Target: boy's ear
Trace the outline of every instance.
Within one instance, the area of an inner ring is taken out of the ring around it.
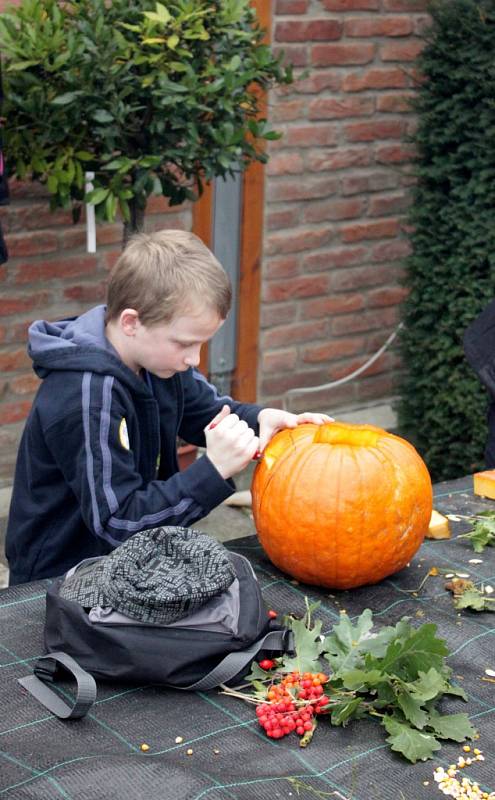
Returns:
[[[127,308],[120,312],[119,321],[122,332],[127,336],[135,336],[137,330],[140,325],[139,314],[135,309]]]

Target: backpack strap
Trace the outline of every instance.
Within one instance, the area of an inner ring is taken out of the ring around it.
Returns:
[[[62,652],[54,652],[40,658],[36,663],[34,669],[34,674],[18,679],[19,683],[50,711],[61,719],[76,719],[85,716],[96,698],[96,684],[94,678],[79,666],[75,660],[67,654]],[[72,706],[65,702],[62,697],[47,685],[46,681],[53,683],[58,669],[59,664],[75,678],[77,685],[76,698]]]
[[[173,687],[183,690],[209,690],[229,681],[235,677],[262,649],[271,650],[277,650],[281,652],[290,652],[294,650],[292,632],[287,629],[270,631],[261,638],[252,643],[248,648],[228,654],[217,666],[201,679],[187,686]]]
[[[17,680],[17,681],[44,706],[60,719],[74,719],[84,717],[96,699],[96,684],[92,675],[82,669],[72,657],[62,652],[55,652],[39,658],[34,667],[34,674]],[[172,688],[184,690],[207,690],[212,689],[232,679],[263,649],[284,652],[293,652],[293,639],[291,631],[284,629],[270,631],[244,650],[230,653],[212,670],[201,679],[187,686]],[[72,707],[63,700],[46,682],[54,682],[59,664],[75,678],[77,685],[76,699]]]

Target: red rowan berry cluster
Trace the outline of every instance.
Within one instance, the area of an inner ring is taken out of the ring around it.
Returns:
[[[301,737],[314,729],[315,725],[314,716],[326,712],[331,699],[324,693],[323,684],[328,681],[328,676],[322,673],[307,673],[292,672],[277,683],[272,683],[267,692],[267,701],[259,705],[256,710],[258,721],[270,738],[278,739],[294,731]],[[262,661],[259,666],[264,666]]]

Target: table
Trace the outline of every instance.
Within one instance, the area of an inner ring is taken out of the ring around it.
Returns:
[[[268,739],[257,724],[251,706],[216,692],[185,693],[154,687],[133,687],[99,683],[97,701],[86,718],[66,723],[53,717],[20,687],[16,679],[29,673],[42,648],[44,597],[47,581],[6,589],[0,595],[0,796],[14,800],[100,800],[252,800],[335,798],[349,800],[432,800],[443,797],[433,779],[433,768],[454,763],[462,752],[461,744],[445,743],[433,760],[412,765],[390,750],[382,726],[366,720],[354,721],[344,729],[321,723],[310,746],[302,751],[294,734],[278,741]],[[337,620],[343,607],[352,619],[369,607],[377,624],[394,624],[405,614],[415,623],[434,622],[452,654],[449,663],[469,698],[468,704],[454,697],[444,712],[466,711],[481,735],[478,745],[487,759],[467,773],[486,790],[495,790],[495,744],[494,685],[483,680],[485,668],[495,669],[495,614],[457,611],[441,577],[428,579],[416,597],[411,593],[432,566],[467,571],[475,582],[495,582],[494,548],[488,548],[481,556],[482,564],[469,564],[475,554],[467,541],[455,537],[466,529],[466,522],[453,523],[453,539],[445,541],[425,541],[408,568],[377,585],[346,592],[331,592],[291,582],[266,559],[255,536],[233,541],[227,546],[250,557],[258,575],[269,608],[303,613],[305,596],[322,602],[318,614],[327,632]],[[472,496],[472,478],[435,485],[434,507],[440,512],[469,514],[495,506],[495,502]],[[150,744],[147,753],[140,750],[141,743]]]

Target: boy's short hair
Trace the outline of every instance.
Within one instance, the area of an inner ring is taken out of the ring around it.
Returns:
[[[232,296],[230,279],[214,255],[195,234],[181,230],[164,230],[153,233],[136,234],[129,241],[111,272],[107,292],[106,322],[116,319],[125,308],[133,308],[138,312],[141,323],[147,326],[170,322],[177,313],[199,303],[218,312],[221,319],[225,319],[230,308]]]

